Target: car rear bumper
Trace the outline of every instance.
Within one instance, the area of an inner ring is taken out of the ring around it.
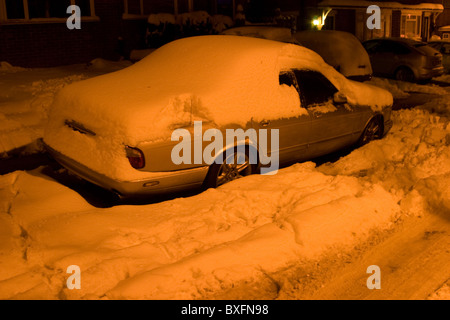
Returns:
[[[161,172],[155,173],[155,176],[150,179],[127,181],[119,181],[94,171],[82,164],[66,156],[44,143],[46,149],[54,159],[71,172],[84,179],[103,188],[115,193],[124,198],[151,195],[164,194],[196,188],[201,186],[207,174],[209,167],[207,166],[191,169],[180,170],[175,172]]]

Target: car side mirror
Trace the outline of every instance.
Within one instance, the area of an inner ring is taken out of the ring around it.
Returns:
[[[344,104],[348,102],[347,98],[345,94],[341,92],[336,92],[333,96],[333,102],[336,104]]]

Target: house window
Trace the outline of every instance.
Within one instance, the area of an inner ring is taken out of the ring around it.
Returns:
[[[217,14],[227,15],[229,16],[233,16],[233,0],[217,0]]]
[[[194,3],[194,11],[206,11],[212,13],[214,9],[214,5],[211,0],[195,0]]]
[[[143,13],[143,4],[141,0],[126,0],[125,3],[125,13],[129,14],[138,15],[142,15]]]
[[[181,13],[185,13],[190,11],[190,7],[191,5],[189,0],[175,0],[176,3],[177,1],[177,9],[178,9],[176,13],[181,14]]]
[[[13,0],[0,0],[0,8],[5,9],[0,11],[0,20],[3,21],[10,22],[45,21],[45,19],[51,19],[52,22],[57,18],[63,19],[65,21],[69,15],[66,11],[69,5],[75,5],[80,6],[81,16],[86,17],[91,17],[95,16],[94,4],[94,0]]]
[[[174,13],[174,3],[173,1],[161,0],[146,0],[144,1],[143,2],[143,14],[148,15],[152,13]]]
[[[67,7],[71,5],[70,0],[61,0],[63,1],[55,0],[28,0],[28,4],[29,16],[30,19],[39,18],[62,18],[67,17],[67,12],[66,14]]]
[[[5,4],[6,6],[6,14],[7,14],[6,18],[9,19],[24,19],[25,17],[24,10],[23,1],[11,0],[6,0]]]
[[[421,16],[416,14],[403,14],[401,17],[401,37],[412,38],[416,38],[420,36],[421,20]]]
[[[124,0],[124,17],[129,18],[143,18],[153,13],[167,13],[178,14],[195,11],[206,11],[211,14],[216,12],[216,5],[214,0]],[[221,0],[218,5],[223,4],[226,11],[232,10],[232,0]],[[231,9],[229,7],[231,4]]]
[[[174,13],[178,1],[178,7],[184,2],[180,0],[128,0],[124,0],[124,15],[130,18],[143,18],[153,13]],[[185,1],[188,2],[188,0]]]

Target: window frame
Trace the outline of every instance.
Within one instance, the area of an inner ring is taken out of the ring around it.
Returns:
[[[48,17],[30,18],[28,0],[22,0],[23,2],[24,18],[18,19],[8,19],[7,15],[6,0],[0,0],[0,24],[30,24],[53,23],[66,23],[66,22],[70,15],[68,13],[66,17]],[[100,19],[95,14],[95,0],[89,0],[90,8],[90,16],[81,16],[81,21],[97,21]],[[70,0],[70,5],[76,5],[76,0]]]
[[[332,101],[334,96],[340,90],[321,72],[316,70],[310,69],[304,69],[306,68],[301,69],[293,68],[295,69],[291,69],[291,70],[294,74],[298,88],[299,93],[302,107],[306,108],[307,109],[318,105],[325,104],[331,99]],[[326,101],[311,103],[307,103],[305,95],[306,90],[304,90],[303,83],[304,82],[299,81],[297,74],[297,72],[308,72],[317,74],[321,76],[321,78],[325,79],[331,87],[330,86],[331,91],[335,91],[330,95]]]
[[[416,38],[421,36],[422,20],[422,11],[413,11],[415,12],[402,11],[400,21],[400,37],[409,38]],[[407,35],[407,29],[406,27],[408,22],[412,22],[410,21],[414,21],[416,24],[414,32],[412,37]],[[411,18],[414,17],[416,18]]]
[[[128,8],[129,8],[128,1],[130,0],[124,0],[124,11],[122,15],[122,19],[127,20],[147,19],[149,15],[148,14],[144,14],[144,0],[140,0],[140,12],[139,14],[135,14],[131,13],[130,15]],[[194,0],[188,0],[188,12],[190,12],[194,11]],[[173,14],[176,15],[178,14],[178,7],[179,9],[178,2],[180,0],[173,0],[174,4],[174,10]]]

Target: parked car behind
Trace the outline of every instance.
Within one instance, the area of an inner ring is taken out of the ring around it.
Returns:
[[[318,53],[329,64],[349,79],[360,81],[366,81],[371,79],[372,75],[372,68],[369,56],[359,40],[355,36],[348,32],[331,30],[310,30],[297,32],[293,36],[299,44],[304,46]]]
[[[137,63],[120,71],[77,82],[63,88],[54,99],[43,141],[54,158],[71,171],[87,180],[123,196],[145,195],[170,192],[203,186],[215,187],[244,175],[258,172],[274,164],[262,161],[269,154],[281,164],[307,160],[357,143],[362,144],[381,137],[391,128],[392,95],[384,89],[346,79],[314,52],[301,46],[274,41],[246,37],[228,36],[201,36],[177,40],[158,49]],[[210,149],[211,136],[204,138],[207,133],[220,132],[226,137],[229,130],[246,131],[253,129],[257,134],[256,141],[244,135],[222,143],[220,148]],[[186,161],[176,162],[173,157],[182,154],[176,148],[183,141],[192,151],[183,150],[182,155]],[[278,143],[264,144],[264,132],[278,136]],[[204,157],[209,149],[210,161]],[[243,159],[239,165],[234,159]]]
[[[289,43],[295,43],[295,39],[292,37],[291,30],[287,28],[279,27],[264,25],[249,25],[247,26],[243,26],[231,28],[223,31],[220,35],[230,35],[251,37],[264,39],[277,41]]]
[[[441,53],[443,57],[442,61],[443,61],[444,72],[446,73],[450,73],[450,42],[442,40],[439,41],[435,40],[437,41],[432,41],[428,42],[428,45],[432,47]]]
[[[231,28],[221,33],[224,35],[235,35],[260,38],[301,45],[314,51],[320,55],[325,61],[349,79],[360,81],[366,81],[371,79],[372,75],[372,69],[369,57],[366,51],[359,40],[353,35],[347,32],[330,30],[310,31],[302,31],[292,34],[290,29],[286,28],[266,26],[242,26],[244,27]]]
[[[374,74],[384,76],[393,77],[398,80],[413,82],[416,81],[427,81],[432,78],[443,74],[444,69],[442,63],[442,55],[437,51],[425,43],[405,38],[381,38],[369,40],[362,43],[369,54]]]

